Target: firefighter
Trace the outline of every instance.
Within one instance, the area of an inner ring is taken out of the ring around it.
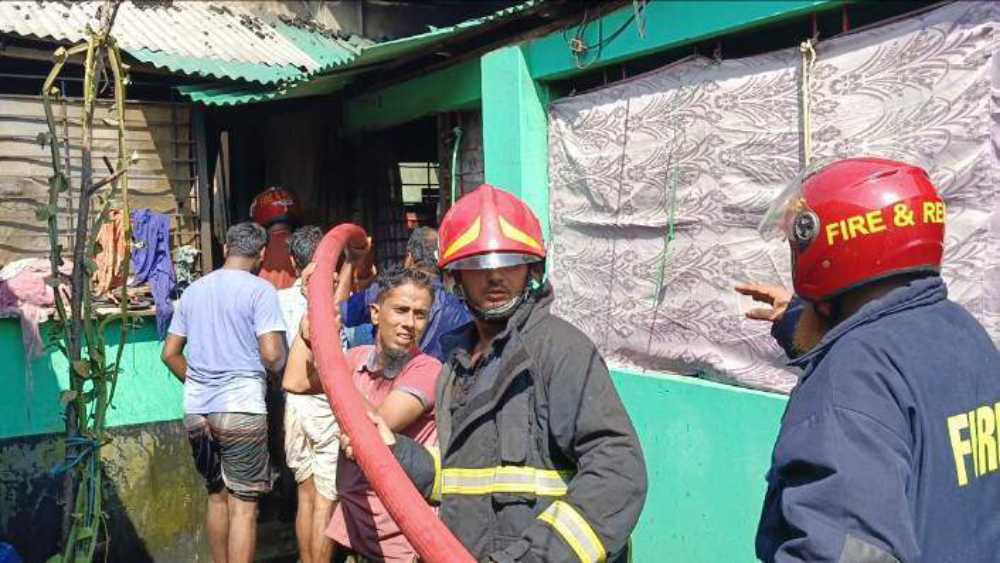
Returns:
[[[984,329],[965,309],[947,298],[947,288],[940,276],[946,207],[923,169],[898,162],[872,158],[855,158],[832,163],[795,184],[776,204],[767,222],[781,226],[790,243],[795,293],[807,303],[796,330],[806,352],[791,362],[803,370],[799,384],[791,394],[774,451],[756,544],[757,556],[765,562],[995,562],[1000,544],[998,445],[1000,409],[1000,355]]]
[[[452,274],[475,320],[446,339],[451,350],[438,381],[436,410],[440,452],[432,452],[403,437],[391,435],[379,420],[380,432],[417,486],[432,501],[440,502],[440,517],[476,558],[483,561],[570,562],[627,561],[628,539],[642,509],[646,492],[646,472],[643,456],[633,426],[610,379],[606,365],[592,342],[579,330],[550,312],[554,290],[543,280],[545,252],[538,219],[522,201],[492,186],[483,185],[457,202],[445,216],[439,230],[439,265]]]
[[[288,242],[299,219],[299,205],[293,193],[280,187],[269,187],[254,198],[250,208],[251,218],[268,231],[268,241],[259,275],[280,290],[292,287],[297,279],[296,272],[291,260]]]

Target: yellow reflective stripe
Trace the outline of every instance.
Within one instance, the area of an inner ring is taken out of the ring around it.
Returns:
[[[425,447],[433,459],[434,467],[434,477],[430,500],[437,502],[441,500],[442,471],[440,453],[439,449],[435,447]]]
[[[600,539],[579,512],[572,505],[557,499],[544,511],[537,518],[548,523],[568,544],[582,563],[602,563],[606,561],[606,551]]]
[[[448,258],[461,249],[475,241],[479,237],[481,229],[481,219],[477,217],[471,226],[448,247],[444,252],[442,259],[446,259]]]
[[[496,493],[528,493],[540,496],[563,496],[567,493],[569,480],[572,476],[572,471],[560,471],[518,466],[499,466],[501,467],[472,469],[462,468],[444,468],[442,474],[442,495],[482,495]]]
[[[526,245],[540,251],[543,249],[540,243],[532,237],[519,229],[507,221],[501,216],[499,219],[499,225],[502,233],[508,238]]]

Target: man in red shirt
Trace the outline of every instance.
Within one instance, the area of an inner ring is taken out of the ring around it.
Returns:
[[[295,196],[289,191],[279,187],[270,187],[258,195],[251,205],[250,212],[253,220],[265,228],[268,234],[268,242],[260,269],[259,276],[272,283],[277,290],[285,289],[293,286],[297,278],[295,269],[291,261],[288,242],[298,220],[299,208]]]
[[[371,412],[376,413],[395,431],[427,446],[435,446],[437,437],[434,415],[435,385],[442,366],[438,360],[419,351],[418,344],[427,324],[434,297],[432,277],[423,270],[391,270],[379,278],[380,293],[371,307],[372,323],[378,327],[378,338],[374,346],[360,346],[350,350],[347,359],[353,370],[353,380]],[[340,458],[337,469],[337,490],[339,501],[326,533],[340,545],[369,560],[411,563],[416,560],[416,553],[371,487],[360,468],[353,460]],[[313,366],[308,335],[308,320],[305,316],[300,326],[300,337],[293,346],[284,378],[285,389],[292,393],[313,393],[323,391]]]

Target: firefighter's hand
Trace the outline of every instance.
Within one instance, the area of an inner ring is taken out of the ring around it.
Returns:
[[[395,435],[382,418],[377,414],[370,411],[367,413],[369,418],[376,426],[380,437],[385,445],[390,446],[396,443]],[[353,447],[349,436],[345,433],[339,433],[339,439],[341,448],[347,458],[353,460],[355,459]]]
[[[737,285],[735,289],[738,293],[752,297],[754,301],[768,304],[771,308],[754,308],[746,313],[746,317],[750,319],[777,322],[782,319],[791,301],[793,294],[783,287],[759,284],[746,283]]]

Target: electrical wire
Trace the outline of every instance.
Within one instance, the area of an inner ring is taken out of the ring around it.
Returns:
[[[646,39],[645,11],[648,6],[646,0],[633,0],[633,10],[631,15],[613,32],[605,38],[603,29],[604,17],[598,17],[597,21],[598,27],[598,42],[594,45],[587,45],[585,38],[587,28],[591,22],[589,18],[589,8],[585,10],[582,22],[576,29],[573,39],[567,39],[565,28],[562,33],[574,58],[575,66],[579,69],[586,69],[600,59],[604,48],[620,36],[633,21],[637,22],[637,28],[640,38]],[[596,53],[589,61],[585,61],[587,53],[596,49]]]

